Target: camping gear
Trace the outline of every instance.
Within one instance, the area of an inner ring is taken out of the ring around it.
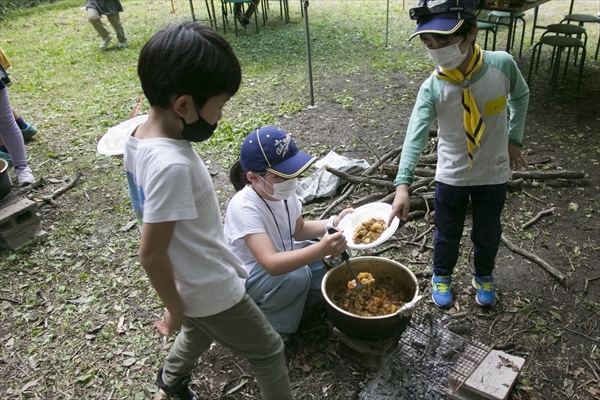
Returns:
[[[328,316],[334,326],[342,333],[352,338],[371,341],[386,339],[394,335],[398,335],[405,331],[410,320],[414,309],[420,301],[418,282],[416,276],[407,268],[398,262],[381,257],[365,256],[351,259],[353,267],[358,271],[371,273],[375,279],[375,286],[378,280],[389,280],[394,283],[396,289],[404,294],[404,298],[407,303],[394,313],[382,316],[365,317],[350,313],[336,306],[332,300],[334,291],[340,284],[344,284],[352,278],[344,266],[338,265],[327,272],[322,282],[321,289],[323,295]]]

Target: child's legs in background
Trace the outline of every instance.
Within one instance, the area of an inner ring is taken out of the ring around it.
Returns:
[[[257,12],[257,8],[260,2],[260,0],[253,0],[253,5],[250,5],[246,11],[245,16],[249,19],[255,13],[253,12]]]
[[[11,105],[8,96],[8,91],[4,86],[0,91],[0,140],[7,149],[12,159],[12,163],[14,167],[23,167],[27,166],[27,162],[23,136],[13,116]]]
[[[123,26],[120,20],[120,16],[119,13],[111,15],[107,15],[107,18],[110,24],[111,24],[117,35],[118,41],[121,43],[127,42],[127,38],[125,34]]]
[[[502,230],[500,217],[505,203],[507,186],[505,183],[498,185],[491,185],[479,186],[472,192],[471,197],[473,213],[473,228],[471,234],[471,239],[474,244],[474,259],[475,275],[481,277],[491,276],[495,264],[495,260],[501,237]]]
[[[101,15],[97,9],[93,8],[87,8],[87,15],[89,21],[102,39],[104,39],[110,35],[104,24],[101,20]]]
[[[250,297],[246,293],[243,299],[238,304],[223,312],[212,316],[190,319],[209,336],[219,343],[244,357],[249,361],[261,392],[263,400],[288,400],[293,399],[291,392],[288,372],[285,359],[283,341],[271,326],[263,314]]]
[[[441,183],[437,183],[434,200],[434,207],[435,211],[434,218],[435,227],[434,242],[433,273],[439,276],[444,276],[451,275],[458,259],[459,247],[462,235],[469,196],[471,189],[470,187],[465,187],[453,186]]]
[[[252,270],[245,286],[247,292],[265,315],[267,319],[276,331],[282,333],[294,333],[298,328],[311,283],[311,273],[308,265],[286,274],[271,276],[257,263]]]

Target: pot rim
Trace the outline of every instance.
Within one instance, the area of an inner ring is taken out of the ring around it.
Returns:
[[[326,282],[335,270],[339,268],[348,268],[344,263],[342,263],[327,271],[321,283],[321,291],[326,302],[336,310],[351,317],[368,320],[376,320],[387,319],[398,315],[401,311],[399,310],[394,313],[380,316],[367,317],[351,313],[338,307],[328,296],[326,290]],[[417,278],[406,266],[396,261],[384,257],[370,256],[362,256],[358,257],[350,258],[350,262],[361,260],[376,260],[380,261],[383,260],[399,267],[409,274],[415,285],[415,295],[410,301],[414,300],[419,294],[419,287]]]
[[[7,161],[3,159],[0,159],[0,173],[5,173],[9,166]],[[3,164],[5,165],[2,165]]]

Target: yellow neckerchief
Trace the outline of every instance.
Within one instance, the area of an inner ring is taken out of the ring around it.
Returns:
[[[451,83],[460,85],[462,88],[463,120],[466,133],[469,159],[469,168],[473,167],[473,155],[475,146],[480,147],[480,140],[485,129],[485,125],[476,104],[470,87],[473,74],[476,71],[483,65],[483,54],[479,46],[475,43],[474,48],[474,53],[467,67],[464,76],[458,69],[446,70],[438,67],[434,73],[436,77]]]

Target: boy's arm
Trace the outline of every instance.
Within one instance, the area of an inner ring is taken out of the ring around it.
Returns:
[[[515,61],[511,58],[509,63],[510,67],[510,90],[507,101],[507,106],[509,110],[509,142],[518,147],[522,147],[522,143],[526,117],[528,108],[529,98],[529,89]]]
[[[397,173],[394,183],[396,186],[396,194],[392,206],[392,211],[388,218],[387,224],[390,225],[395,217],[405,221],[409,211],[409,201],[408,188],[413,181],[414,177],[414,171],[421,153],[426,145],[429,138],[429,131],[432,123],[437,117],[435,107],[435,102],[439,94],[439,89],[434,89],[434,85],[437,81],[431,76],[421,87],[418,94],[417,99],[411,114],[403,146]]]
[[[507,101],[507,106],[509,110],[509,128],[508,132],[509,138],[509,160],[511,169],[515,170],[522,166],[527,166],[526,161],[521,151],[526,117],[529,100],[529,89],[513,58],[511,58],[511,87]]]
[[[141,242],[140,247],[138,252],[141,263],[154,288],[163,302],[169,313],[165,315],[165,320],[157,323],[157,327],[162,335],[167,335],[180,328],[183,321],[183,304],[175,284],[171,261],[168,254],[168,250],[173,234],[176,222],[149,223],[144,223],[142,227]]]
[[[428,141],[431,123],[436,119],[435,104],[434,105],[435,97],[433,86],[433,78],[429,78],[421,87],[418,94],[417,99],[412,111],[402,149],[397,175],[394,184],[397,186],[403,184],[411,185],[414,177],[413,173],[421,153]]]

